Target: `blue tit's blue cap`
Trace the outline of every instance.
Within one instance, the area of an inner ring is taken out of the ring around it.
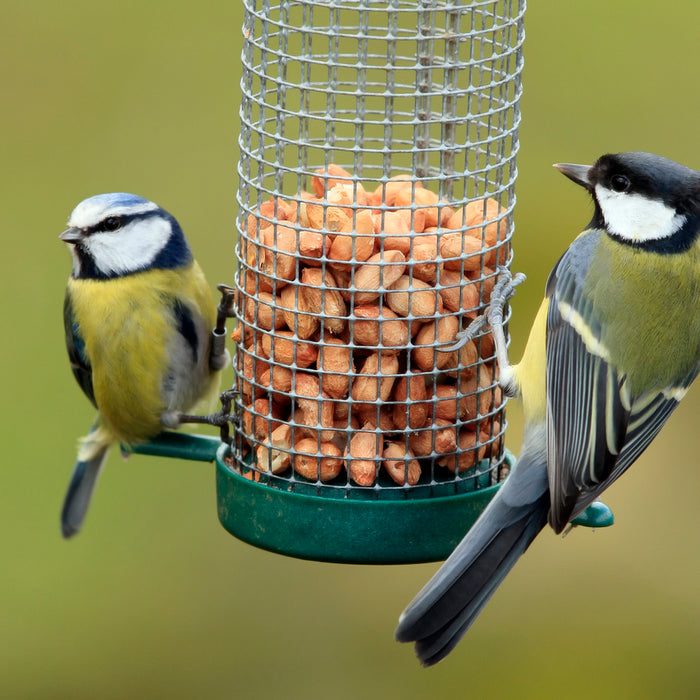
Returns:
[[[115,192],[95,195],[84,200],[82,203],[89,203],[97,206],[101,206],[106,208],[119,207],[131,207],[151,203],[150,201],[140,196],[134,194],[121,192]]]
[[[96,224],[107,216],[114,215],[127,216],[144,214],[160,210],[158,205],[147,199],[133,194],[117,192],[95,195],[84,200],[77,205],[70,216],[69,225],[82,228],[92,226]]]

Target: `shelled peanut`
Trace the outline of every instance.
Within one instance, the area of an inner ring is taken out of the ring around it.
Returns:
[[[241,232],[238,311],[243,321],[233,334],[239,344],[238,367],[243,404],[243,429],[254,448],[256,464],[259,470],[280,474],[292,469],[307,479],[325,481],[337,478],[344,468],[353,483],[371,487],[382,469],[398,484],[416,485],[421,475],[421,460],[428,459],[451,471],[464,471],[499,447],[501,398],[492,374],[493,345],[489,336],[445,352],[489,298],[498,265],[505,263],[506,222],[498,202],[490,199],[474,201],[456,210],[420,183],[399,175],[369,192],[343,168],[332,164],[312,177],[312,192],[301,191],[293,200],[270,199],[248,216]]]

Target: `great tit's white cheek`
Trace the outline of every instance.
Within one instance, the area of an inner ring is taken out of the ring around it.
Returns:
[[[137,220],[114,232],[101,232],[90,235],[88,242],[88,248],[97,268],[106,275],[125,274],[138,270],[148,268],[167,244],[173,231],[168,220],[158,217],[153,217],[143,220]]]
[[[658,240],[671,236],[679,230],[687,219],[660,200],[650,199],[639,194],[613,191],[596,184],[595,193],[608,229],[611,233],[630,241],[642,243],[645,241]]]

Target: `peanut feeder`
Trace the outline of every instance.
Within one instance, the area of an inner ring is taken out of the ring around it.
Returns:
[[[510,264],[522,54],[524,2],[459,4],[439,1],[259,3],[245,2],[236,264],[236,396],[233,411],[240,419],[217,471],[220,520],[233,534],[256,545],[296,556],[335,561],[376,562],[423,561],[444,558],[461,538],[507,472],[510,457],[504,448],[505,402],[498,387],[491,339],[487,332],[457,350],[451,349],[459,332],[485,307],[499,266]]]

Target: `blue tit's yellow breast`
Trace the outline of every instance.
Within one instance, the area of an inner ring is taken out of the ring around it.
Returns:
[[[215,310],[210,291],[196,263],[183,270],[154,270],[109,280],[70,280],[68,288],[79,332],[85,343],[85,350],[91,364],[96,403],[108,426],[122,442],[128,443],[146,439],[162,430],[161,417],[165,408],[161,390],[165,374],[168,370],[168,347],[177,329],[173,309],[173,299],[186,299],[206,315],[209,328],[214,324]],[[178,407],[183,411],[190,407]]]

